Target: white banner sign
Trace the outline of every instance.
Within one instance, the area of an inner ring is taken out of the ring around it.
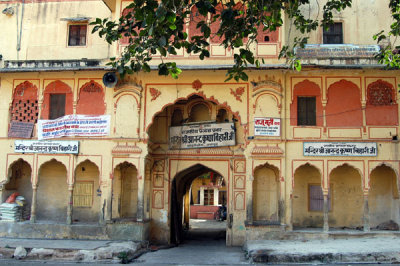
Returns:
[[[25,140],[15,140],[15,144],[14,151],[18,153],[35,153],[58,154],[79,154],[79,141],[47,141]]]
[[[377,156],[377,144],[375,143],[347,142],[347,143],[343,142],[304,142],[303,152],[304,156]]]
[[[235,129],[233,123],[205,123],[203,124],[197,124],[187,125],[175,127],[170,127],[169,132],[169,145],[170,149],[204,148],[210,147],[232,146],[236,145],[235,138]]]
[[[254,128],[255,136],[280,136],[280,131],[281,125],[280,118],[255,118]]]
[[[96,137],[101,136],[105,136],[109,135],[110,129],[110,115],[95,116],[79,115],[68,115],[52,120],[38,120],[37,126],[38,140],[64,137],[81,136]]]

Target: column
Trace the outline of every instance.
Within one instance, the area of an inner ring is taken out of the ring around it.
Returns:
[[[69,225],[72,224],[72,220],[73,206],[73,191],[74,187],[73,184],[69,184],[68,187],[68,197],[67,214],[67,219],[66,223]]]
[[[32,194],[31,211],[30,222],[33,223],[37,222],[36,221],[36,213],[37,197],[37,187],[38,186],[34,185],[32,187]]]
[[[364,192],[364,209],[363,222],[364,232],[369,232],[370,230],[370,217],[369,212],[368,195],[368,191],[366,192]]]
[[[246,207],[246,220],[247,224],[253,224],[253,182],[254,178],[253,175],[250,174],[250,175],[247,181],[246,188],[247,193],[246,202],[247,202]]]
[[[329,230],[329,205],[328,196],[328,192],[324,192],[323,197],[324,202],[323,203],[323,232],[326,232],[326,234]]]
[[[189,229],[190,215],[190,194],[191,190],[190,187],[189,187],[186,192],[184,198],[184,222],[186,229]]]
[[[139,162],[138,177],[138,192],[137,211],[137,221],[139,222],[143,222],[144,220],[144,193],[145,173],[145,161],[146,161],[144,157],[141,157]]]
[[[214,188],[214,195],[213,202],[214,200],[214,205],[217,206],[219,202],[219,192],[218,188]]]
[[[202,205],[203,207],[204,203],[204,187],[200,187],[200,205]]]

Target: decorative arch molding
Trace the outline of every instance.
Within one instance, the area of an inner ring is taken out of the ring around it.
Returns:
[[[124,96],[129,96],[134,98],[138,106],[139,109],[140,107],[140,95],[138,95],[134,92],[136,91],[128,90],[124,90],[126,91],[122,91],[116,95],[117,94],[114,94],[115,102],[114,107],[115,109],[120,99]]]
[[[386,125],[391,126],[399,124],[398,119],[398,105],[396,99],[396,93],[394,88],[392,84],[386,81],[380,79],[371,83],[367,86],[366,105],[365,113],[366,115],[366,124],[369,125],[385,126]]]
[[[93,80],[91,80],[84,84],[79,90],[78,98],[77,102],[76,111],[77,114],[98,115],[103,115],[106,110],[106,104],[104,100],[105,98],[105,92],[104,88],[100,84]]]
[[[352,86],[350,87],[357,88],[359,92],[360,100],[361,102],[361,90],[359,86],[355,83],[352,81],[346,79],[342,79],[340,80],[335,82],[329,85],[327,88],[326,95],[327,93],[327,102],[329,102],[329,92],[332,87],[340,86],[341,85],[347,87]]]
[[[321,97],[323,93],[322,88],[322,84],[319,84],[313,80],[306,78],[305,78],[301,80],[297,80],[293,85],[291,101],[291,105],[293,103],[296,91],[297,90],[304,88],[312,87],[313,88],[318,88],[319,92],[316,94],[319,94]]]
[[[316,103],[316,126],[323,126],[323,116],[322,93],[322,88],[316,82],[305,79],[300,82],[296,83],[293,88],[291,101],[290,106],[290,124],[293,126],[297,125],[298,121],[298,96],[302,96],[306,97],[309,96],[315,97]]]
[[[31,154],[24,155],[23,159],[20,154],[7,154],[7,166],[5,175],[7,180],[9,180],[9,171],[14,163],[18,161],[18,160],[22,160],[28,163],[31,168],[32,172],[31,173],[31,183],[33,184],[35,173],[35,163],[34,156],[35,155]]]
[[[335,82],[328,87],[327,92],[327,103],[325,108],[326,124],[329,127],[359,127],[363,126],[363,120],[362,105],[361,101],[362,93],[360,87],[353,82],[348,80],[342,79],[342,80]]]
[[[361,185],[364,192],[367,190],[366,185],[367,182],[365,181],[366,175],[365,177],[364,161],[354,161],[348,160],[350,161],[328,161],[328,185],[329,183],[330,178],[332,171],[333,171],[338,168],[343,166],[347,166],[354,169],[359,173],[361,181]]]
[[[276,90],[277,91],[281,92],[283,91],[282,82],[280,77],[275,77],[275,75],[271,76],[266,75],[263,77],[259,76],[257,80],[250,81],[253,87],[253,92],[255,92],[259,89],[263,88],[264,87],[269,87]]]
[[[140,99],[142,96],[142,94],[143,88],[135,85],[127,84],[123,84],[125,85],[118,86],[118,88],[116,88],[114,94],[113,93],[113,98],[115,98],[119,97],[119,95],[126,93],[132,94],[136,97]]]
[[[184,175],[186,171],[188,174],[197,167],[202,166],[216,172],[217,173],[224,178],[225,183],[229,186],[229,160],[221,160],[217,161],[210,159],[202,159],[184,160],[186,161],[178,160],[174,160],[170,161],[171,166],[173,165],[174,167],[169,167],[170,171],[170,182],[179,175]]]
[[[30,167],[31,171],[31,175],[30,179],[32,184],[34,173],[33,164],[31,164],[25,157],[23,158],[19,158],[15,159],[10,163],[7,166],[6,178],[4,181],[0,182],[0,188],[4,185],[8,183],[10,181],[11,175],[10,177],[11,170],[14,165],[19,162],[23,162],[27,164]]]
[[[69,115],[73,113],[73,95],[71,87],[67,84],[62,81],[58,80],[57,80],[50,82],[45,88],[43,92],[43,100],[41,116],[44,119],[48,119],[50,110],[49,111],[50,105],[50,95],[53,94],[64,94],[66,95],[65,102],[65,115]]]
[[[381,104],[387,105],[390,104],[396,104],[396,94],[392,84],[386,81],[380,79],[376,81],[369,84],[368,83],[367,90],[367,104],[376,105],[376,103]],[[375,98],[376,94],[375,96],[372,91],[373,89],[384,90],[385,93],[386,91],[387,96],[391,96],[387,100],[386,98],[378,99]]]
[[[26,81],[22,82],[15,87],[13,91],[13,98],[15,99],[19,97],[26,96],[25,90],[27,89],[31,89],[33,93],[31,93],[29,98],[38,98],[38,94],[39,92],[37,86],[32,83],[29,81]]]
[[[300,168],[305,166],[309,166],[315,169],[319,172],[321,181],[321,184],[322,188],[327,190],[329,186],[327,180],[325,179],[324,172],[324,161],[320,160],[316,161],[293,161],[292,164],[292,190],[294,189],[295,181],[295,177],[296,173]]]
[[[400,175],[399,177],[400,169],[400,161],[369,161],[368,164],[368,179],[367,181],[368,187],[365,187],[369,190],[370,189],[370,185],[371,175],[373,171],[377,168],[381,166],[386,166],[392,169],[394,172],[396,176],[396,180],[399,187],[400,183]]]
[[[44,156],[42,157],[38,157],[38,172],[37,179],[35,185],[36,185],[41,182],[40,181],[40,173],[42,169],[43,166],[54,163],[60,164],[64,167],[66,175],[66,183],[69,184],[73,184],[73,178],[71,174],[72,173],[71,168],[72,168],[71,164],[72,164],[70,156],[60,156],[56,157]]]
[[[192,101],[190,101],[187,105],[187,111],[188,115],[190,115],[193,107],[199,104],[203,104],[204,105],[208,108],[209,112],[210,117],[211,116],[212,108],[211,104],[203,99],[196,99]]]
[[[253,113],[257,112],[256,111],[256,109],[259,99],[263,96],[268,95],[272,97],[276,102],[276,105],[280,114],[282,106],[282,94],[278,94],[273,91],[269,91],[265,90],[265,91],[258,93],[257,96],[254,96],[254,93],[253,96],[254,97],[256,97],[253,105]]]
[[[112,160],[112,165],[113,165],[112,169],[112,173],[111,178],[113,178],[115,169],[119,166],[125,163],[130,164],[135,167],[139,175],[139,169],[140,163],[139,158],[123,157],[113,157]],[[138,178],[139,180],[139,177]]]
[[[76,171],[77,167],[79,167],[80,164],[87,162],[89,162],[95,165],[97,168],[99,172],[99,180],[103,179],[102,178],[102,157],[99,155],[82,155],[78,156],[75,163],[74,172]],[[75,179],[74,175],[73,178],[73,179]]]
[[[200,92],[195,92],[190,94],[185,97],[181,97],[177,98],[172,102],[165,105],[157,112],[156,112],[152,115],[151,120],[145,127],[145,132],[148,132],[156,116],[163,112],[167,107],[174,105],[178,102],[184,100],[189,100],[189,98],[193,96],[197,96],[201,97],[205,101],[210,101],[214,103],[219,106],[223,107],[229,112],[236,118],[238,119],[240,125],[241,123],[242,125],[242,119],[239,113],[239,111],[235,112],[234,113],[230,105],[228,105],[226,101],[221,103],[219,100],[214,98],[214,96],[208,97],[206,97],[206,96],[203,92],[199,91]]]
[[[271,80],[266,80],[264,81],[256,82],[252,81],[251,83],[253,86],[252,93],[253,91],[252,96],[255,97],[259,94],[264,92],[268,92],[273,93],[281,97],[283,96],[283,89],[281,84],[282,83]]]
[[[253,178],[254,177],[257,170],[258,170],[265,167],[270,169],[273,170],[276,175],[276,176],[277,181],[280,181],[281,169],[281,161],[279,160],[267,160],[269,161],[262,160],[261,160],[254,161],[254,163],[252,173]]]

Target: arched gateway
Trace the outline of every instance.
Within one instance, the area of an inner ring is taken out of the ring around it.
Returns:
[[[217,219],[218,208],[223,206],[227,208],[227,214],[226,241],[227,245],[234,245],[232,234],[232,225],[237,217],[245,218],[245,191],[234,191],[232,184],[235,172],[242,171],[242,178],[244,183],[245,160],[242,152],[238,152],[240,145],[244,143],[244,135],[238,114],[232,112],[229,107],[207,99],[200,95],[193,95],[188,98],[179,100],[172,104],[165,107],[153,117],[152,122],[148,129],[149,140],[148,147],[149,154],[147,158],[150,163],[150,206],[149,215],[152,221],[150,228],[150,241],[157,242],[181,243],[184,239],[184,229],[189,228],[190,218]]]

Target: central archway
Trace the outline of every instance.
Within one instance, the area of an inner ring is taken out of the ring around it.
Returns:
[[[228,210],[227,190],[226,188],[227,180],[218,172],[202,164],[196,164],[176,174],[171,184],[170,204],[170,239],[171,243],[180,244],[186,239],[199,238],[193,234],[188,234],[190,226],[191,206],[193,209],[195,205],[191,204],[195,201],[200,202],[199,207],[204,207],[197,214],[203,218],[211,220],[210,222],[215,224],[214,220],[224,220],[219,218],[219,207],[223,206]],[[226,233],[226,226],[221,227],[221,225],[216,227],[211,225],[198,231],[202,237],[211,240],[225,239]],[[212,196],[199,196],[194,196],[193,191],[200,192],[199,188],[200,186],[203,194],[205,190],[210,191]],[[203,184],[199,186],[194,186],[194,180],[203,179]],[[221,188],[221,198],[218,194]]]

